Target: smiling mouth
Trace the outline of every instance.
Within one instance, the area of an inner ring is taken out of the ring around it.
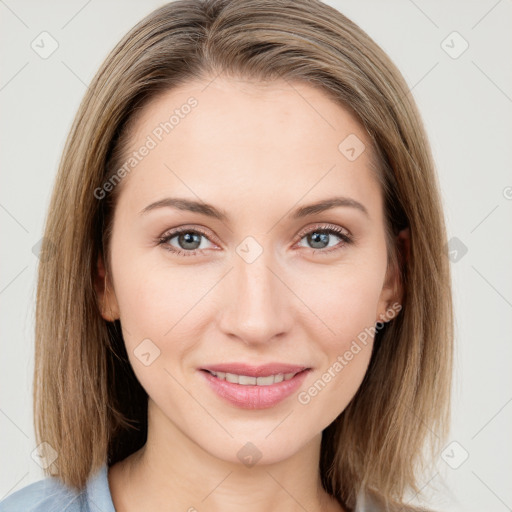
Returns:
[[[296,365],[278,364],[261,366],[256,368],[241,364],[224,364],[212,369],[202,368],[201,371],[210,387],[220,398],[241,409],[264,409],[273,407],[293,394],[302,385],[308,374],[312,369]],[[242,373],[234,373],[223,371],[229,369]],[[254,375],[243,375],[244,371]]]
[[[262,377],[258,377],[236,374],[225,372],[218,372],[207,370],[202,370],[221,380],[223,380],[234,384],[238,384],[246,386],[268,386],[290,380],[298,374],[308,370],[303,370],[299,372],[285,373],[279,373]]]

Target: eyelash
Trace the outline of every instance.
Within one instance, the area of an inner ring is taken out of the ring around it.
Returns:
[[[332,224],[320,224],[306,231],[301,232],[298,236],[298,243],[306,236],[312,233],[317,232],[333,234],[339,237],[344,242],[328,249],[310,249],[313,254],[319,252],[324,254],[338,251],[347,245],[353,244],[353,237],[342,228]],[[185,226],[177,228],[157,239],[158,245],[162,245],[164,249],[179,256],[194,256],[203,249],[197,249],[190,251],[185,251],[181,249],[177,249],[167,243],[173,238],[183,233],[192,233],[201,235],[208,239],[208,234],[200,228],[190,228]]]

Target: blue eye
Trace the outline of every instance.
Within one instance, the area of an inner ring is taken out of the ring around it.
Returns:
[[[183,228],[177,228],[163,237],[159,239],[159,243],[166,249],[181,256],[194,256],[198,250],[204,250],[204,247],[201,247],[201,238],[207,238],[206,233],[196,228],[193,229],[185,227]],[[178,238],[178,243],[183,244],[183,249],[174,247],[169,242],[174,238]]]
[[[319,225],[302,233],[299,237],[299,242],[306,238],[308,243],[314,246],[309,248],[315,253],[330,253],[341,249],[345,246],[353,243],[353,239],[346,229],[330,224],[328,225]],[[206,249],[202,244],[202,239],[209,239],[206,233],[198,228],[179,227],[173,230],[158,239],[158,244],[163,246],[167,250],[179,256],[193,256]],[[328,246],[333,235],[342,241],[332,246]],[[176,237],[178,245],[178,248],[170,243]]]
[[[338,226],[329,224],[330,225],[319,225],[300,234],[300,241],[307,238],[307,243],[314,245],[311,248],[315,254],[319,252],[325,254],[342,249],[346,245],[353,243],[353,239],[349,233],[344,229]],[[330,238],[331,240],[333,235],[344,243],[338,243],[333,246],[329,246]]]

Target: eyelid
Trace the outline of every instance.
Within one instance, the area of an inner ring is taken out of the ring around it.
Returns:
[[[327,230],[331,229],[335,231],[339,231],[343,234],[352,239],[354,238],[351,232],[347,229],[342,226],[336,224],[332,224],[327,222],[318,222],[308,226],[302,229],[296,236],[296,240],[299,241],[305,236],[316,229],[321,230]]]
[[[324,222],[319,222],[305,227],[300,231],[297,234],[294,239],[294,242],[299,241],[314,229],[323,230],[334,229],[332,230],[340,231],[349,237],[354,238],[350,231],[342,226]],[[207,229],[199,225],[184,225],[169,229],[156,238],[159,240],[182,233],[180,232],[196,231],[201,234],[210,239],[211,235],[207,231]],[[221,245],[218,241],[214,242]],[[214,235],[213,238],[217,238]]]
[[[300,231],[295,237],[294,244],[298,243],[307,235],[315,231],[325,231],[336,236],[341,239],[340,243],[329,249],[316,249],[310,248],[313,253],[317,252],[327,254],[340,250],[346,246],[354,243],[355,238],[349,230],[342,226],[324,222],[319,222],[312,225],[307,226]],[[156,242],[159,244],[165,244],[171,239],[183,232],[195,232],[205,237],[211,242],[221,246],[222,244],[212,241],[211,238],[216,239],[215,235],[211,236],[207,229],[201,226],[195,225],[184,225],[166,230],[161,236],[157,237]],[[178,248],[172,248],[166,247],[167,250],[180,256],[186,255],[189,256],[194,256],[198,253],[203,253],[209,249],[196,249],[188,251]]]
[[[163,234],[156,238],[160,240],[178,235],[182,232],[196,232],[203,235],[211,241],[216,243],[217,245],[221,245],[216,239],[215,235],[213,235],[205,228],[199,225],[184,225],[180,226],[166,230]]]

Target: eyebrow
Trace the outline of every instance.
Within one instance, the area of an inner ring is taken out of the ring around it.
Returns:
[[[219,209],[210,204],[199,201],[181,198],[164,198],[148,205],[140,213],[142,216],[153,210],[160,208],[172,208],[201,214],[225,222],[229,222],[229,217],[225,210]],[[315,203],[297,208],[291,216],[292,219],[299,219],[337,207],[350,207],[360,211],[369,217],[368,211],[364,205],[354,199],[340,196],[336,196],[316,202]]]

